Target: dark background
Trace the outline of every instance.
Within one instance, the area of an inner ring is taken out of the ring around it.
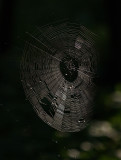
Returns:
[[[116,1],[92,0],[16,0],[9,1],[5,0],[1,0],[0,3],[0,160],[17,160],[21,159],[40,160],[57,160],[84,159],[89,160],[93,159],[100,160],[116,160],[121,159],[121,43],[121,26],[120,22],[121,16],[121,7]],[[20,79],[19,68],[21,58],[24,46],[22,42],[24,39],[26,31],[31,31],[34,26],[40,26],[66,18],[77,21],[95,33],[100,37],[99,47],[100,55],[100,59],[99,78],[96,79],[97,89],[97,95],[95,104],[94,119],[86,129],[78,133],[61,133],[51,128],[39,119],[29,102],[26,100]]]

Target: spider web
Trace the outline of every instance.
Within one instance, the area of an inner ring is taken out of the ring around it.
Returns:
[[[36,30],[32,33],[27,32],[28,38],[25,43],[24,54],[22,58],[21,65],[21,79],[27,99],[30,101],[38,115],[42,120],[52,127],[60,131],[65,132],[74,132],[82,130],[88,123],[91,117],[93,104],[94,90],[93,77],[94,79],[97,69],[97,54],[94,46],[96,37],[94,34],[84,27],[79,24],[76,24],[68,22],[64,22],[64,23],[48,25],[43,27],[36,27]]]

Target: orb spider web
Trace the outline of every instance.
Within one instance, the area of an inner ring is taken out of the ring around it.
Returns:
[[[82,25],[69,22],[64,22],[62,23],[55,23],[51,24],[41,27],[36,27],[36,30],[32,33],[27,32],[28,38],[25,43],[24,54],[22,58],[21,65],[21,79],[25,93],[27,98],[30,102],[38,115],[43,121],[52,127],[60,131],[65,132],[76,132],[81,130],[86,127],[91,118],[93,106],[94,88],[93,79],[95,76],[97,69],[97,54],[94,46],[96,37],[96,35],[91,32]]]

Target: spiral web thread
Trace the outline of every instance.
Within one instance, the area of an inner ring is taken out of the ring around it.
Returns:
[[[52,127],[60,131],[65,132],[74,132],[82,130],[86,126],[90,119],[92,112],[94,90],[93,77],[94,79],[97,67],[97,55],[95,49],[94,44],[96,37],[95,35],[84,27],[73,23],[66,22],[61,24],[48,25],[40,28],[38,26],[33,33],[27,33],[28,39],[25,46],[24,53],[21,64],[21,79],[25,92],[27,98],[31,103],[36,111],[39,117],[45,122]],[[65,65],[69,64],[69,67],[67,67],[69,70],[67,75],[62,73],[60,69],[60,64],[64,57],[71,57],[72,59],[67,62],[65,61]],[[66,80],[66,75],[68,78],[68,74],[72,74],[71,71],[79,73],[73,82]],[[71,64],[73,58],[78,65],[78,68]]]

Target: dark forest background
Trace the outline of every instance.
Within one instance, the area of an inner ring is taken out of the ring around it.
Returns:
[[[120,22],[121,18],[121,7],[116,1],[92,0],[17,0],[1,0],[0,3],[0,160],[27,160],[25,159],[33,160],[69,160],[73,159],[86,160],[117,160],[121,159],[121,26]],[[99,36],[100,38],[99,46],[100,56],[100,61],[99,76],[96,80],[97,88],[97,93],[93,120],[86,129],[77,133],[62,133],[55,130],[47,125],[37,116],[29,102],[26,100],[20,79],[20,70],[19,68],[24,46],[22,42],[21,42],[25,35],[25,31],[31,31],[33,26],[40,26],[66,18],[77,21]]]

